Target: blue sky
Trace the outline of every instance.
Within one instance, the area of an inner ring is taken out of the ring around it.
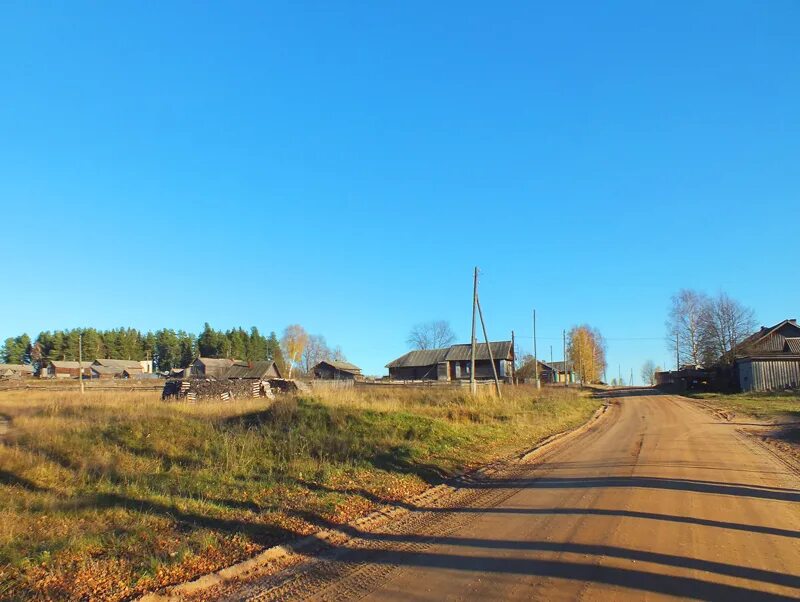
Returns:
[[[582,322],[598,327],[608,339],[610,372],[638,373],[643,360],[671,361],[662,337],[669,296],[681,287],[728,293],[754,308],[762,324],[800,315],[796,227],[800,213],[800,2],[373,3],[50,3],[18,2],[0,7],[0,205],[3,214],[0,247],[7,271],[0,302],[0,336],[83,325],[200,330],[205,320],[218,328],[255,325],[268,332],[296,322],[342,346],[349,358],[373,374],[405,350],[408,328],[420,321],[447,318],[465,343],[469,335],[472,267],[482,268],[481,295],[492,339],[507,338],[512,328],[530,346],[530,310],[537,307],[543,356],[560,358],[560,330]]]

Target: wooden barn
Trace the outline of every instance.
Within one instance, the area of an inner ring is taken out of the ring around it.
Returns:
[[[774,391],[800,387],[800,327],[795,319],[787,319],[771,327],[763,327],[738,345],[735,362],[739,386],[742,391]]]
[[[51,360],[47,365],[44,371],[44,376],[52,378],[78,378],[82,371],[84,377],[91,377],[91,363],[85,360],[81,365],[78,361],[56,360]]]
[[[471,358],[471,346],[467,344],[458,344],[445,349],[418,350],[412,351],[387,364],[391,380],[436,380],[455,381],[470,380]],[[493,373],[489,350],[494,361],[497,374],[500,379],[510,378],[513,372],[514,352],[511,341],[490,342],[491,348],[484,343],[476,345],[475,380],[493,379]]]
[[[223,374],[221,378],[234,379],[266,380],[276,378],[282,378],[277,364],[273,361],[235,361]]]
[[[224,358],[212,358],[198,357],[190,366],[191,376],[195,377],[218,378],[224,378],[225,373],[236,363],[236,360]]]
[[[103,358],[97,358],[92,364],[93,379],[97,373],[96,378],[124,378],[126,372],[129,374],[139,374],[145,371],[143,364],[144,362],[133,360],[126,360]]]
[[[363,378],[361,370],[358,366],[345,361],[327,360],[320,362],[312,368],[313,373],[315,378],[325,380],[359,380]]]

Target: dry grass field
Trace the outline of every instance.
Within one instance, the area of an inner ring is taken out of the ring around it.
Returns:
[[[0,392],[0,415],[9,425],[0,445],[0,599],[124,599],[234,563],[276,543],[366,513],[379,503],[406,498],[458,469],[491,460],[585,421],[600,402],[574,391],[506,388],[502,401],[485,392],[476,400],[461,390],[377,388],[321,391],[296,397],[192,405],[161,401],[157,392],[74,392],[41,390]]]

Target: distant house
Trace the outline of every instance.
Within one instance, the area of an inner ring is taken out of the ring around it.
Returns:
[[[77,361],[57,360],[48,361],[45,371],[45,376],[52,378],[78,378],[81,373],[86,377],[91,377],[91,363],[86,361],[81,364]]]
[[[267,380],[271,378],[282,378],[277,365],[274,361],[235,361],[223,374],[221,378],[238,379]]]
[[[124,378],[126,370],[130,374],[145,372],[145,366],[149,362],[142,362],[134,360],[122,360],[118,359],[98,358],[92,363],[93,373],[96,372],[99,378]],[[98,371],[93,370],[95,367],[100,368]]]
[[[326,380],[359,380],[363,378],[360,367],[345,361],[326,360],[320,362],[313,367],[314,378]]]
[[[91,379],[99,379],[106,380],[113,379],[117,377],[123,375],[114,367],[92,364],[90,368],[91,370]]]
[[[224,358],[212,358],[198,357],[190,366],[191,376],[195,377],[218,378],[224,378],[224,374],[236,363],[236,360]]]
[[[471,344],[458,344],[447,348],[412,351],[387,364],[391,380],[436,380],[457,381],[470,379],[471,361]],[[493,373],[490,352],[495,364],[495,369],[499,378],[503,379],[511,376],[514,359],[514,353],[511,341],[490,342],[490,348],[484,343],[476,345],[475,370],[475,380],[493,379]]]
[[[569,384],[577,382],[576,375],[574,369],[574,365],[572,361],[554,361],[547,364],[551,371],[548,377],[554,379],[546,382],[557,383],[565,383]]]
[[[800,387],[800,327],[795,319],[787,319],[771,327],[764,327],[737,345],[735,363],[739,385],[742,391],[769,391]]]
[[[31,365],[23,364],[0,364],[0,378],[18,378],[33,376],[33,369]]]

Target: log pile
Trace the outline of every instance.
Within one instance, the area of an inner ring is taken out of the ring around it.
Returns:
[[[195,402],[199,400],[209,401],[216,400],[226,402],[235,399],[267,397],[274,400],[274,394],[268,381],[237,379],[226,379],[220,380],[196,378],[184,380],[166,380],[162,393],[162,400],[173,399]]]

